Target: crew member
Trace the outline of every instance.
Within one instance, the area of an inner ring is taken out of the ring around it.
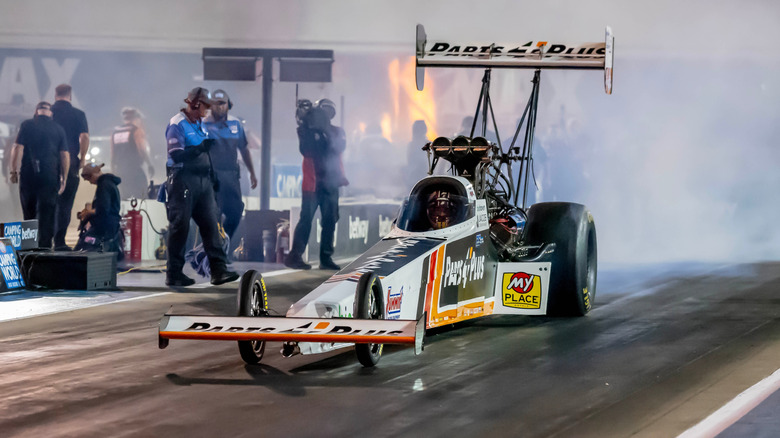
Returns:
[[[122,179],[110,173],[102,173],[103,164],[88,163],[81,169],[81,178],[96,186],[93,202],[77,215],[84,226],[84,230],[75,249],[80,250],[96,250],[114,252],[118,252],[118,260],[122,259],[120,227],[120,192],[118,186]]]
[[[216,285],[235,280],[240,276],[228,270],[226,256],[218,229],[218,212],[214,190],[215,181],[212,174],[209,149],[213,141],[201,123],[212,103],[208,90],[198,86],[190,91],[184,101],[187,105],[176,115],[170,121],[166,131],[168,153],[167,170],[167,210],[169,223],[168,262],[166,284],[170,286],[190,286],[195,281],[183,274],[185,247],[189,229],[189,222],[192,218],[198,226],[211,269],[211,283]]]
[[[149,147],[142,121],[143,116],[138,109],[130,107],[124,107],[121,112],[123,124],[114,128],[111,138],[111,170],[124,181],[122,193],[126,197],[132,197],[143,199],[147,197],[149,180],[155,175],[149,153]],[[148,175],[143,172],[142,164],[147,165]]]
[[[210,152],[212,163],[219,185],[217,193],[217,202],[221,213],[224,217],[223,228],[232,241],[235,232],[239,225],[244,209],[239,179],[240,173],[236,152],[240,151],[242,159],[249,173],[251,189],[255,189],[257,185],[257,180],[247,139],[241,120],[228,114],[233,104],[226,92],[222,90],[217,90],[212,94],[213,104],[211,110],[211,114],[204,119],[204,126],[209,133],[209,137],[214,138],[215,143]]]
[[[34,118],[23,122],[20,127],[16,141],[11,154],[11,183],[20,183],[20,196],[24,220],[38,219],[38,245],[42,248],[51,248],[55,227],[55,211],[57,203],[57,196],[65,190],[70,157],[66,142],[66,134],[62,127],[52,120],[51,103],[41,102],[37,104]]]
[[[89,145],[89,137],[87,120],[84,112],[71,106],[72,88],[69,84],[61,84],[55,88],[55,104],[51,107],[54,121],[64,128],[66,135],[66,140],[70,155],[70,168],[68,173],[65,191],[61,193],[57,201],[54,243],[56,250],[70,250],[65,241],[66,232],[71,220],[71,213],[79,182],[79,170],[85,165],[85,158]]]
[[[330,269],[337,270],[341,268],[331,259],[334,252],[333,241],[336,223],[339,217],[338,210],[339,187],[349,184],[344,175],[341,155],[346,147],[345,131],[340,127],[332,125],[331,121],[336,114],[335,104],[328,99],[320,99],[315,106],[298,117],[298,125],[299,148],[303,158],[302,202],[300,219],[295,229],[292,248],[285,261],[285,265],[295,269],[308,269],[312,267],[301,259],[309,239],[313,217],[318,207],[321,209],[322,225],[320,248],[320,269]]]

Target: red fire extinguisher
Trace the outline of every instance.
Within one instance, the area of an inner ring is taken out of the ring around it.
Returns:
[[[130,198],[131,209],[122,218],[122,227],[124,235],[124,249],[126,260],[130,262],[140,262],[142,259],[142,219],[140,211],[136,208],[138,204],[136,198]]]

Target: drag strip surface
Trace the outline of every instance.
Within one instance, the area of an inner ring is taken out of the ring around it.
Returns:
[[[600,270],[597,306],[587,317],[571,319],[500,316],[441,330],[429,335],[423,355],[415,356],[410,348],[388,346],[377,368],[361,368],[352,349],[316,356],[280,357],[278,343],[269,343],[262,365],[248,366],[240,360],[235,342],[172,341],[166,350],[157,349],[157,322],[172,305],[177,313],[235,314],[235,285],[179,291],[111,305],[0,323],[0,428],[3,436],[99,437],[150,436],[312,437],[317,436],[675,436],[689,429],[780,367],[780,296],[780,264],[731,265],[673,265],[638,268],[607,267]],[[314,270],[270,277],[267,281],[271,308],[279,315],[329,274]],[[133,293],[160,293],[149,289]]]

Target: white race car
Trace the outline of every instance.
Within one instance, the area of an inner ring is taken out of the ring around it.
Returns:
[[[384,344],[412,344],[420,354],[426,329],[496,314],[582,316],[590,310],[595,298],[597,263],[596,231],[593,218],[584,205],[559,202],[525,205],[533,157],[533,139],[541,68],[605,69],[605,91],[611,93],[613,36],[607,27],[605,42],[574,45],[533,42],[522,44],[463,45],[451,42],[428,43],[422,25],[417,26],[418,89],[423,87],[420,69],[426,66],[485,67],[477,115],[482,111],[482,136],[474,136],[477,118],[470,137],[438,138],[426,145],[430,175],[439,160],[450,162],[452,175],[426,177],[417,183],[401,207],[391,232],[365,253],[291,306],[285,316],[268,316],[266,286],[259,272],[249,270],[242,278],[238,293],[238,316],[164,315],[159,326],[159,347],[164,348],[171,339],[238,340],[240,354],[247,363],[258,363],[263,355],[266,341],[282,341],[282,355],[321,353],[354,345],[359,362],[368,368],[379,362]],[[484,137],[492,110],[489,93],[491,72],[493,68],[535,68],[532,93],[517,131],[525,124],[523,146],[491,144]],[[521,165],[515,182],[512,163]]]

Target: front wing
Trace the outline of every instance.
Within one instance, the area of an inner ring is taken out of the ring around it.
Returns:
[[[236,341],[277,341],[337,343],[411,344],[415,346],[415,354],[422,353],[425,328],[425,314],[418,320],[387,320],[340,318],[270,317],[240,317],[177,315],[165,314],[159,324],[159,347],[166,348],[169,339],[221,340]]]

